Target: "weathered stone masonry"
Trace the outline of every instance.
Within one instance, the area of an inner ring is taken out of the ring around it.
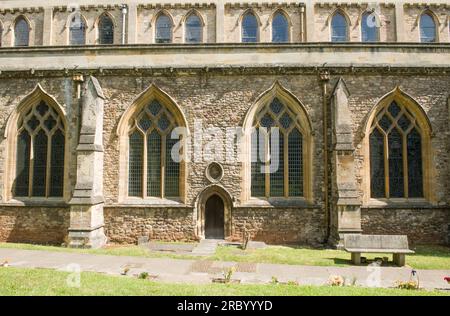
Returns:
[[[197,198],[208,184],[204,171],[208,163],[189,163],[187,170],[187,193],[183,205],[128,205],[118,200],[119,162],[120,153],[115,132],[119,119],[126,109],[140,93],[153,84],[176,100],[186,117],[189,129],[193,129],[194,119],[202,119],[205,126],[212,125],[224,128],[228,126],[241,126],[248,110],[264,92],[277,82],[301,100],[311,120],[314,132],[313,171],[313,200],[311,204],[256,203],[242,200],[242,165],[224,163],[224,176],[219,185],[232,197],[231,233],[228,238],[238,240],[242,238],[244,231],[250,233],[254,239],[274,243],[316,244],[324,242],[327,236],[327,215],[323,200],[322,85],[317,71],[313,68],[300,71],[288,68],[284,70],[259,68],[251,70],[208,71],[138,72],[94,71],[104,98],[103,139],[103,186],[102,190],[105,203],[103,210],[105,233],[111,243],[135,243],[140,236],[164,240],[195,240],[199,238],[196,231]],[[421,70],[397,70],[387,74],[385,68],[353,70],[346,68],[328,68],[330,75],[327,103],[330,108],[333,103],[346,104],[351,118],[346,129],[333,131],[336,118],[329,111],[330,137],[335,145],[334,135],[351,133],[354,138],[343,138],[342,145],[347,141],[354,158],[353,198],[357,202],[350,204],[360,208],[360,226],[363,233],[407,234],[413,243],[446,243],[448,239],[449,212],[448,203],[449,190],[448,175],[449,126],[447,101],[450,79],[436,70],[422,74]],[[432,138],[434,179],[433,184],[434,202],[420,206],[410,204],[371,206],[363,202],[365,192],[362,184],[364,176],[362,138],[362,131],[368,113],[382,96],[394,90],[398,86],[421,103],[434,129]],[[71,200],[77,180],[76,153],[80,141],[77,135],[81,125],[78,107],[81,101],[76,96],[77,84],[71,74],[39,72],[40,76],[17,73],[3,73],[0,81],[2,106],[1,116],[3,133],[9,115],[25,96],[39,83],[43,90],[64,106],[71,126],[69,176],[66,189]],[[67,242],[75,215],[69,207],[33,206],[14,204],[3,198],[0,214],[0,236],[3,241],[50,243]],[[344,208],[332,209],[332,233],[345,232],[347,226],[334,226],[333,221],[339,220],[333,215],[348,212],[344,197]],[[330,181],[333,182],[336,165],[330,161]],[[2,160],[5,161],[7,138],[1,144]],[[92,82],[86,73],[82,84],[89,89]],[[343,91],[339,100],[332,101],[339,88]],[[353,222],[357,230],[358,217],[350,216]],[[348,198],[348,185],[342,193]],[[96,229],[95,224],[82,229]],[[336,203],[335,198],[330,198],[330,204]],[[333,152],[330,144],[330,159]]]

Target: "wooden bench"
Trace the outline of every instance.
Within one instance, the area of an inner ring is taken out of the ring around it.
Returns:
[[[392,253],[394,263],[399,266],[405,266],[405,255],[414,253],[414,251],[410,250],[408,244],[408,240],[406,235],[371,235],[347,234],[344,237],[344,250],[351,253],[351,257],[353,264],[357,265],[361,264],[361,253]]]

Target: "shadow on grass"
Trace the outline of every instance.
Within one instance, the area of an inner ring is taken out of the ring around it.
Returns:
[[[411,254],[411,256],[418,256],[437,257],[441,257],[450,258],[450,247],[444,246],[428,246],[418,245],[411,249],[415,251],[415,254]]]

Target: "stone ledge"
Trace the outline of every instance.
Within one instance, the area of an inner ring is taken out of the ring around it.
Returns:
[[[317,209],[322,207],[319,205],[307,202],[302,198],[295,199],[289,198],[279,198],[261,199],[253,198],[248,201],[244,202],[238,205],[233,208],[306,208]]]
[[[245,73],[253,68],[262,67],[281,71],[285,68],[299,67],[328,68],[349,68],[353,71],[357,67],[385,68],[390,72],[390,67],[423,68],[432,68],[449,69],[450,49],[450,43],[444,43],[427,45],[410,43],[406,44],[388,44],[384,43],[372,44],[350,43],[343,44],[321,43],[295,44],[281,44],[262,43],[258,44],[207,44],[191,45],[181,44],[161,45],[157,44],[137,45],[86,46],[80,47],[59,46],[53,47],[0,48],[0,71],[4,72],[17,71],[23,71],[31,75],[47,70],[69,72],[73,71],[82,72],[88,70],[94,70],[101,76],[107,69],[126,69],[138,72],[142,69],[168,69],[170,73],[176,74],[175,69],[200,69],[206,73],[210,70],[215,69],[225,70],[233,68]]]
[[[370,201],[369,204],[363,204],[360,209],[415,209],[419,210],[424,209],[446,209],[450,211],[450,205],[434,205],[427,201]]]
[[[47,200],[41,199],[43,200],[13,200],[6,202],[0,203],[0,207],[40,207],[61,208],[59,207],[70,208],[69,204],[65,201],[61,200]]]

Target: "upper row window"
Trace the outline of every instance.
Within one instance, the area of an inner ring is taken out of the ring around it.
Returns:
[[[366,12],[362,15],[361,24],[361,42],[379,42],[379,32],[380,24],[378,16],[371,12]],[[349,41],[349,23],[343,12],[338,11],[333,16],[331,22],[331,42],[345,42]],[[420,30],[420,40],[424,43],[430,43],[437,42],[437,33],[436,22],[431,12],[424,12],[420,17],[420,22],[419,26]]]
[[[242,30],[241,39],[242,43],[254,43],[259,41],[259,22],[257,18],[253,12],[250,11],[243,15],[241,30]],[[272,42],[277,43],[289,42],[289,25],[288,20],[285,15],[281,12],[276,12],[272,19]]]
[[[69,45],[86,45],[86,32],[87,26],[85,21],[81,14],[75,14],[71,19],[69,29]],[[98,43],[103,45],[112,44],[114,43],[114,24],[111,18],[106,14],[104,14],[99,17],[97,28],[98,26]]]
[[[422,14],[420,20],[420,32],[421,42],[426,43],[430,43],[437,42],[436,24],[434,19],[431,13],[425,12],[427,13]]]
[[[30,28],[28,23],[25,19],[24,17],[19,17],[16,21],[14,28],[14,42],[15,46],[29,46],[29,38]]]
[[[260,23],[257,17],[252,11],[248,11],[244,15],[241,22],[241,41],[244,43],[254,43],[259,41],[259,27]],[[371,12],[366,12],[362,15],[361,22],[361,42],[378,42],[380,25],[378,16]],[[345,14],[339,10],[332,16],[331,23],[331,42],[345,42],[349,41],[349,22]],[[289,26],[289,21],[285,14],[278,10],[273,16],[271,21],[272,31],[272,42],[281,43],[290,41]],[[194,11],[186,18],[185,25],[185,43],[199,43],[203,42],[203,23],[200,17]],[[421,14],[419,23],[420,37],[421,42],[426,43],[432,43],[438,41],[436,21],[431,12],[427,11]],[[163,13],[158,16],[155,25],[155,43],[171,43],[173,36],[173,21],[167,14]],[[69,41],[70,45],[82,45],[86,44],[86,34],[87,24],[81,14],[73,16],[70,22],[69,29]],[[114,23],[112,19],[108,14],[104,13],[100,17],[97,24],[98,32],[97,36],[99,44],[114,44]],[[30,25],[24,16],[19,16],[16,21],[14,27],[14,45],[18,47],[30,45]],[[1,40],[2,29],[0,25],[0,44]]]

